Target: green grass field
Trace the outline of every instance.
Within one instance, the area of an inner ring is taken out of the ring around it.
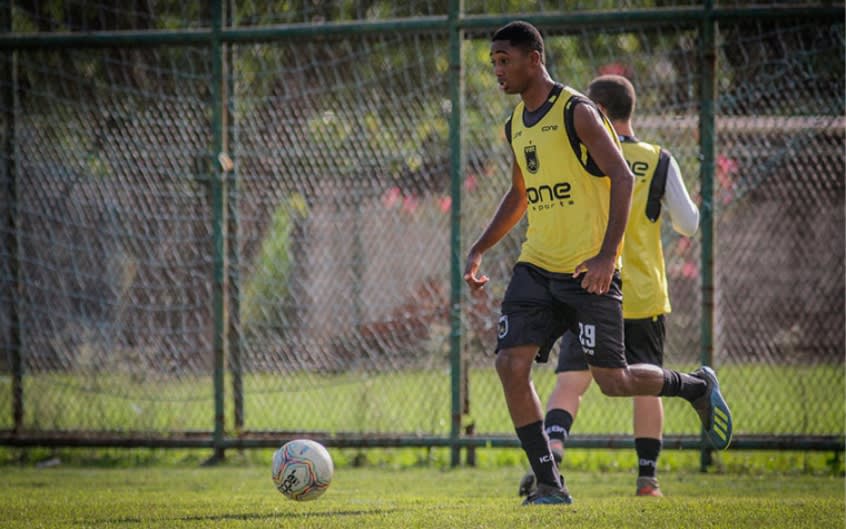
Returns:
[[[299,503],[285,498],[275,490],[269,476],[269,465],[229,463],[212,469],[186,465],[120,468],[65,467],[41,468],[5,466],[0,484],[0,526],[8,529],[153,528],[251,528],[380,529],[421,528],[446,529],[576,527],[603,528],[750,528],[820,529],[844,527],[844,478],[784,473],[727,475],[680,471],[661,476],[665,498],[634,498],[632,472],[570,472],[566,477],[576,501],[573,506],[521,506],[515,488],[523,469],[517,465],[469,469],[340,467],[328,492],[316,501]]]
[[[799,452],[730,451],[715,454],[715,464],[707,475],[698,472],[698,451],[664,450],[658,467],[665,498],[634,498],[635,456],[633,450],[568,450],[564,468],[576,505],[564,507],[522,507],[515,488],[527,465],[520,449],[477,449],[478,468],[449,469],[447,449],[332,449],[338,473],[326,496],[308,504],[287,500],[271,485],[269,465],[272,450],[227,451],[227,462],[217,467],[200,467],[209,450],[119,449],[17,449],[0,446],[0,527],[5,528],[331,528],[591,528],[842,528],[846,527],[842,454]],[[448,433],[449,372],[426,371],[375,375],[362,374],[289,376],[251,375],[245,380],[247,428],[377,432],[390,431]],[[211,428],[213,402],[210,379],[132,380],[109,376],[38,375],[26,377],[26,423],[35,428],[99,429],[158,431]],[[842,366],[792,367],[732,366],[719,373],[740,433],[844,434],[844,374]],[[471,413],[479,432],[513,433],[495,373],[485,368],[470,373]],[[602,397],[594,385],[585,397],[577,425],[578,433],[630,432],[631,400]],[[698,422],[686,403],[666,398],[667,433],[698,433]],[[542,396],[552,388],[552,369],[539,368],[535,378]],[[32,464],[51,459],[62,461],[56,467],[38,468]],[[0,395],[9,395],[8,379],[0,379]]]

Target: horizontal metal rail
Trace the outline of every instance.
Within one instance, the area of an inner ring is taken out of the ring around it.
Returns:
[[[518,17],[546,28],[566,31],[599,26],[619,31],[654,25],[692,25],[707,16],[702,7],[670,8],[541,14],[467,15],[458,17],[458,28],[471,32],[493,29]],[[196,46],[209,45],[213,38],[218,37],[211,28],[173,30],[133,30],[66,32],[8,33],[0,35],[0,49],[9,50],[64,48],[179,46]],[[220,30],[219,39],[225,43],[266,42],[307,38],[317,39],[355,35],[376,35],[388,32],[421,33],[442,32],[445,36],[450,28],[447,15],[430,16],[373,21],[361,20],[357,21],[230,27]],[[713,19],[719,21],[788,19],[792,17],[808,18],[843,19],[844,8],[842,3],[838,8],[829,5],[801,6],[732,7],[715,8],[712,12]]]
[[[456,440],[438,436],[410,436],[406,434],[375,434],[363,436],[359,433],[344,433],[328,434],[324,432],[302,431],[260,432],[247,432],[237,437],[225,437],[222,443],[223,448],[274,448],[289,440],[297,438],[311,438],[331,447],[344,448],[429,447],[449,447],[457,445],[463,447],[520,448],[519,440],[512,436],[489,436],[463,437]],[[127,432],[123,433],[80,431],[40,431],[24,432],[0,431],[0,445],[19,447],[109,447],[132,448],[148,447],[165,448],[208,448],[214,446],[213,432],[174,432],[166,434],[152,434],[148,432]],[[730,450],[765,450],[846,451],[846,437],[834,435],[738,435],[733,438]],[[632,448],[634,444],[632,436],[615,434],[611,435],[574,435],[568,439],[568,447],[615,449]],[[663,447],[671,449],[702,449],[702,438],[698,435],[672,435],[663,437]]]

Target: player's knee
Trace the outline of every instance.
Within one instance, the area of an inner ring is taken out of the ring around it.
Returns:
[[[607,383],[599,384],[600,389],[603,394],[610,397],[614,397],[625,396],[626,394],[625,390],[623,386],[616,382],[612,381]]]
[[[612,371],[608,373],[604,373],[598,376],[594,373],[594,378],[601,391],[604,395],[614,397],[627,395],[626,381],[624,377],[620,374]]]
[[[514,364],[515,364],[513,356],[507,351],[500,351],[496,354],[495,363],[496,370],[501,379],[508,378],[514,370]]]
[[[531,360],[528,361],[520,355],[506,349],[498,352],[495,361],[495,366],[498,374],[503,382],[514,380],[520,380],[527,377],[531,369]]]

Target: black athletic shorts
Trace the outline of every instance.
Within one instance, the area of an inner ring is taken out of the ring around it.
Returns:
[[[662,366],[665,334],[665,327],[664,315],[642,319],[624,319],[625,349],[627,364],[645,363]],[[587,361],[575,334],[568,331],[561,338],[556,373],[568,371],[579,371],[589,369]]]
[[[626,366],[623,337],[622,298],[619,272],[615,272],[608,292],[602,295],[591,294],[581,287],[581,278],[573,279],[571,274],[559,274],[547,272],[527,263],[517,263],[503,300],[498,329],[497,351],[517,346],[532,344],[540,346],[536,360],[542,363],[547,361],[551,349],[559,337],[566,331],[570,330],[578,336],[587,361],[592,365],[603,367],[622,367]]]

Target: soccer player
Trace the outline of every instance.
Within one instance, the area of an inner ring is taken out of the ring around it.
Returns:
[[[622,301],[619,270],[621,245],[630,207],[634,176],[624,160],[614,128],[587,97],[551,79],[545,67],[544,42],[535,26],[517,20],[498,29],[492,37],[490,57],[501,90],[521,97],[504,129],[513,152],[511,185],[485,229],[469,251],[463,277],[472,291],[483,287],[490,278],[479,274],[483,254],[503,238],[527,213],[529,228],[502,303],[495,363],[511,419],[538,482],[536,490],[524,500],[526,504],[572,504],[572,499],[555,463],[544,428],[541,404],[530,377],[533,360],[545,362],[555,341],[567,330],[576,331],[594,379],[604,394],[612,396],[659,395],[684,397],[693,404],[713,442],[719,447],[727,447],[731,432],[731,418],[714,373],[706,366],[689,375],[648,364],[627,365],[624,351]]]
[[[698,227],[699,212],[685,188],[677,162],[670,153],[658,146],[639,141],[633,132],[632,117],[636,104],[636,93],[629,79],[616,75],[604,75],[593,80],[589,85],[587,95],[610,120],[622,144],[623,154],[635,176],[633,199],[626,230],[622,258],[624,337],[626,359],[629,364],[646,363],[662,367],[665,332],[664,316],[670,309],[661,234],[662,211],[667,213],[675,230],[685,236],[692,236]],[[558,359],[556,385],[548,400],[545,427],[555,459],[560,462],[564,451],[564,445],[577,414],[582,396],[589,386],[592,379],[580,345],[573,333],[567,331],[562,337]],[[659,396],[637,396],[633,398],[635,447],[638,458],[637,496],[662,496],[656,476],[657,462],[662,445],[663,407]],[[528,473],[520,483],[520,495],[530,495],[535,487],[534,474]]]

